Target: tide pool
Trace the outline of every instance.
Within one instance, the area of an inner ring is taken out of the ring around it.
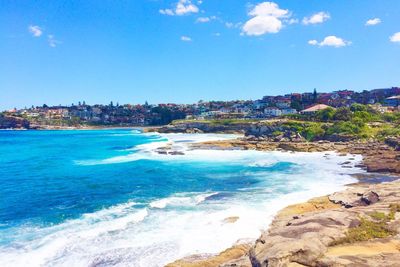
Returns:
[[[190,143],[211,140],[236,138],[232,135],[176,134],[144,134],[137,130],[97,130],[75,131],[0,131],[0,266],[161,266],[184,256],[200,253],[216,253],[238,242],[257,238],[262,230],[266,228],[276,212],[287,205],[339,190],[346,184],[356,181],[349,175],[362,170],[341,168],[338,164],[347,161],[349,157],[340,157],[334,153],[295,153],[250,151],[190,150]],[[163,146],[169,146],[185,155],[158,154],[156,149]],[[240,218],[234,223],[227,223],[223,220],[234,215]],[[355,157],[354,165],[360,161],[361,157]]]

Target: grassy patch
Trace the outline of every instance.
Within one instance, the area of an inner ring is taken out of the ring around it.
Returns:
[[[337,245],[353,243],[362,241],[366,241],[371,240],[377,238],[384,238],[398,234],[392,230],[388,227],[387,223],[395,218],[396,212],[400,212],[400,204],[392,204],[389,206],[390,210],[388,214],[381,212],[374,212],[367,215],[373,220],[369,220],[366,218],[362,218],[359,226],[354,228],[350,228],[346,234],[346,237],[336,241],[331,244],[332,246]]]
[[[394,220],[395,218],[395,216],[396,212],[400,212],[400,204],[396,203],[398,204],[390,204],[390,207],[389,205],[390,210],[389,214],[387,218],[389,219],[387,220]]]
[[[354,228],[349,229],[345,237],[332,243],[331,245],[339,245],[371,240],[377,238],[385,238],[391,236],[396,233],[388,228],[385,221],[375,221],[367,220],[366,218],[362,218],[359,226]]]
[[[371,217],[371,218],[377,221],[382,221],[386,220],[387,217],[385,213],[382,212],[378,212],[376,211],[368,215]]]

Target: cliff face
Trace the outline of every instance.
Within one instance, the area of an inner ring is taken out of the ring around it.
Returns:
[[[20,118],[16,117],[0,115],[0,129],[29,129],[30,125],[29,121],[28,121],[25,119]]]

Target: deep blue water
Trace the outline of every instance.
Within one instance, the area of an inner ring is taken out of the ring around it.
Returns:
[[[119,260],[105,261],[102,265],[139,266],[159,266],[179,255],[185,254],[185,233],[221,233],[221,248],[236,238],[254,235],[243,230],[243,226],[250,223],[263,206],[268,215],[268,203],[273,203],[274,199],[293,193],[310,192],[315,184],[330,185],[340,185],[349,181],[349,177],[341,175],[339,180],[336,166],[321,168],[323,174],[329,173],[334,178],[325,177],[321,179],[310,173],[318,162],[312,158],[296,157],[292,155],[268,155],[257,152],[193,152],[187,151],[185,156],[161,156],[156,153],[142,150],[144,145],[164,144],[168,139],[164,136],[143,134],[134,130],[102,130],[76,131],[0,131],[0,258],[8,259],[0,262],[2,266],[25,265],[24,256],[32,260],[31,266],[55,265],[60,266],[88,266],[101,257],[95,253]],[[242,226],[239,221],[234,232],[232,226],[221,226],[221,218],[230,214],[243,216]],[[149,247],[156,247],[160,244],[169,243],[170,249],[160,254],[160,248],[154,252]],[[201,241],[188,252],[207,252]],[[154,234],[167,237],[158,243],[150,239]],[[188,136],[186,140],[181,138],[174,143],[182,145],[196,137]],[[136,250],[124,253],[122,258],[120,250],[128,247]],[[104,239],[108,242],[106,247],[97,243]],[[164,228],[170,223],[178,228],[174,229]],[[94,252],[88,247],[96,247]],[[142,248],[145,252],[137,254]],[[330,166],[335,163],[325,163]],[[187,229],[180,234],[181,229]]]
[[[76,164],[80,160],[90,159],[94,160],[127,155],[132,152],[128,150],[135,146],[165,139],[137,134],[131,134],[131,130],[109,130],[87,131],[0,131],[0,179],[1,183],[0,192],[0,225],[6,226],[23,223],[27,220],[43,224],[58,223],[64,220],[78,217],[84,213],[89,213],[117,203],[122,203],[129,200],[145,202],[149,199],[155,199],[169,196],[171,193],[184,192],[229,191],[241,186],[252,184],[258,182],[250,176],[229,177],[229,183],[224,179],[213,179],[209,177],[209,172],[214,174],[223,173],[228,166],[207,163],[205,174],[203,165],[199,165],[143,160],[133,162],[89,166]],[[239,166],[229,166],[229,172],[245,172],[246,168]]]

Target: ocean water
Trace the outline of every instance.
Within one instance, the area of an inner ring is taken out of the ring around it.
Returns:
[[[0,266],[161,266],[182,257],[193,254],[216,253],[238,242],[253,240],[267,227],[276,212],[287,205],[339,190],[346,184],[356,181],[349,174],[362,171],[356,168],[342,168],[339,164],[352,158],[353,166],[362,159],[357,156],[339,156],[334,153],[293,153],[275,152],[203,150],[191,150],[188,144],[202,141],[235,138],[231,135],[181,134],[144,134],[137,130],[103,130],[77,131],[0,131]],[[185,155],[166,155],[157,153],[156,148],[167,146]],[[239,217],[235,223],[226,222],[227,217]]]

